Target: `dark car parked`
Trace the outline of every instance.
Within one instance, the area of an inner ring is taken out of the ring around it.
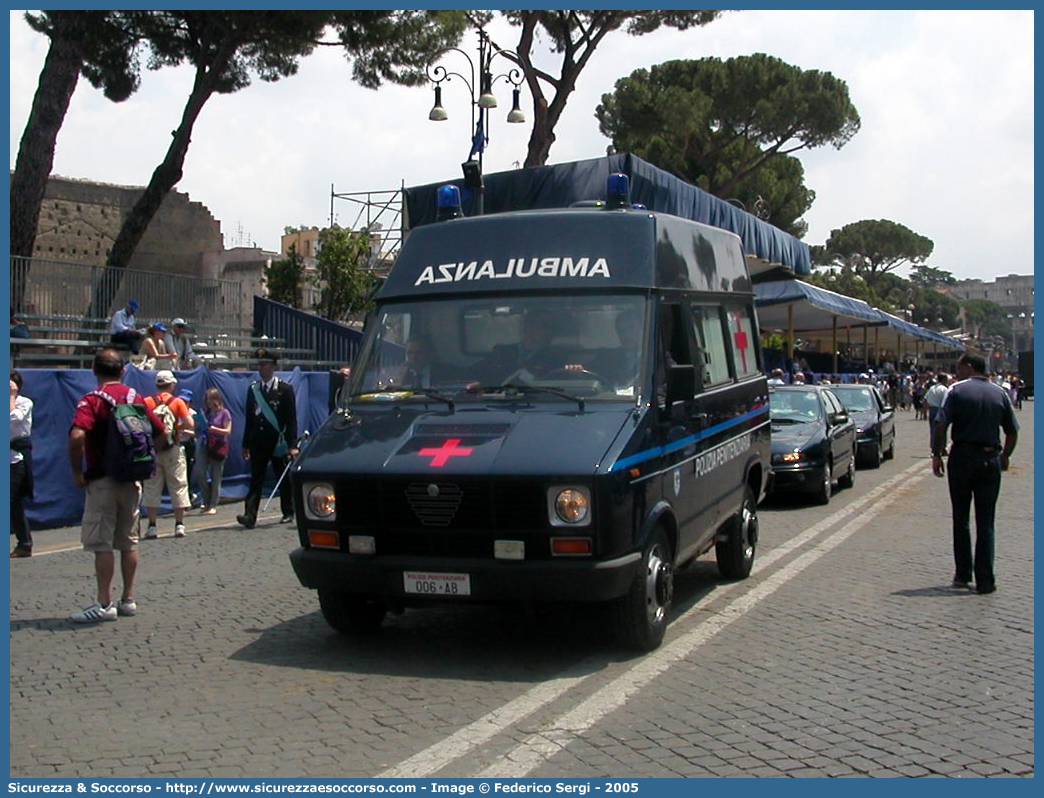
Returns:
[[[895,412],[893,407],[888,404],[876,386],[861,384],[837,385],[831,387],[848,411],[857,428],[857,458],[860,463],[876,468],[880,466],[882,459],[892,459],[895,451]]]
[[[841,487],[850,487],[854,484],[856,447],[856,426],[842,403],[830,388],[823,386],[775,386],[770,395],[772,490],[776,492],[809,492],[819,504],[829,503],[835,478]]]

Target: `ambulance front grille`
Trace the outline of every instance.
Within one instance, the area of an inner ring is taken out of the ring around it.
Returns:
[[[400,479],[363,479],[341,481],[338,486],[338,515],[350,526],[352,534],[374,535],[379,555],[407,554],[441,556],[492,556],[492,541],[499,538],[526,539],[528,533],[541,533],[548,525],[545,487],[542,483],[480,480],[469,480],[429,482],[412,477]]]

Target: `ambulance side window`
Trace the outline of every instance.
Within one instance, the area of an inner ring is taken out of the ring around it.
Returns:
[[[710,387],[731,381],[731,375],[720,306],[702,305],[693,304],[692,308],[695,329],[700,355],[696,360],[697,369],[700,369],[702,359],[702,382],[704,387]]]
[[[741,379],[761,373],[758,351],[756,332],[751,322],[752,316],[749,306],[728,305],[726,309],[726,313],[729,336],[729,342],[735,374]]]
[[[689,340],[684,319],[682,306],[674,303],[664,303],[661,309],[660,322],[660,360],[666,365],[686,365],[691,363]]]
[[[689,341],[683,306],[673,302],[662,302],[659,309],[658,319],[656,385],[657,403],[661,408],[665,407],[667,381],[667,372],[672,365],[687,365],[691,363]],[[699,379],[697,374],[697,385]]]

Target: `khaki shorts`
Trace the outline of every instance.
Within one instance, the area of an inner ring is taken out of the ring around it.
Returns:
[[[81,541],[85,550],[93,552],[127,551],[134,550],[138,544],[137,527],[142,486],[136,482],[118,482],[108,476],[99,479],[88,481],[81,534]]]
[[[156,453],[156,475],[144,482],[144,490],[143,505],[147,508],[157,508],[161,506],[163,488],[165,481],[171,500],[171,507],[176,508],[187,508],[191,506],[188,489],[188,476],[183,447],[178,444]]]

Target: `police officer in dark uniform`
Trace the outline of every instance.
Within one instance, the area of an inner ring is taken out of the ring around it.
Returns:
[[[985,360],[980,356],[965,353],[957,362],[957,374],[961,381],[950,388],[937,415],[933,446],[933,473],[940,477],[947,471],[953,518],[953,542],[956,570],[953,582],[955,587],[970,587],[973,572],[977,593],[992,593],[996,588],[993,566],[994,552],[994,519],[1002,472],[1008,468],[1010,457],[1017,443],[1018,426],[1008,392],[987,380]],[[970,507],[975,500],[976,540],[973,561],[970,533]],[[946,468],[942,465],[947,431],[952,425],[952,443]],[[1000,428],[1005,432],[1003,447],[1000,442]]]
[[[247,529],[255,527],[265,476],[270,462],[278,479],[297,454],[297,420],[294,391],[290,385],[275,376],[277,357],[266,349],[256,351],[257,369],[260,379],[250,383],[246,403],[242,455],[251,467],[251,477],[243,515],[237,515],[237,521]],[[293,520],[293,496],[285,479],[280,488],[280,502],[283,524]]]

